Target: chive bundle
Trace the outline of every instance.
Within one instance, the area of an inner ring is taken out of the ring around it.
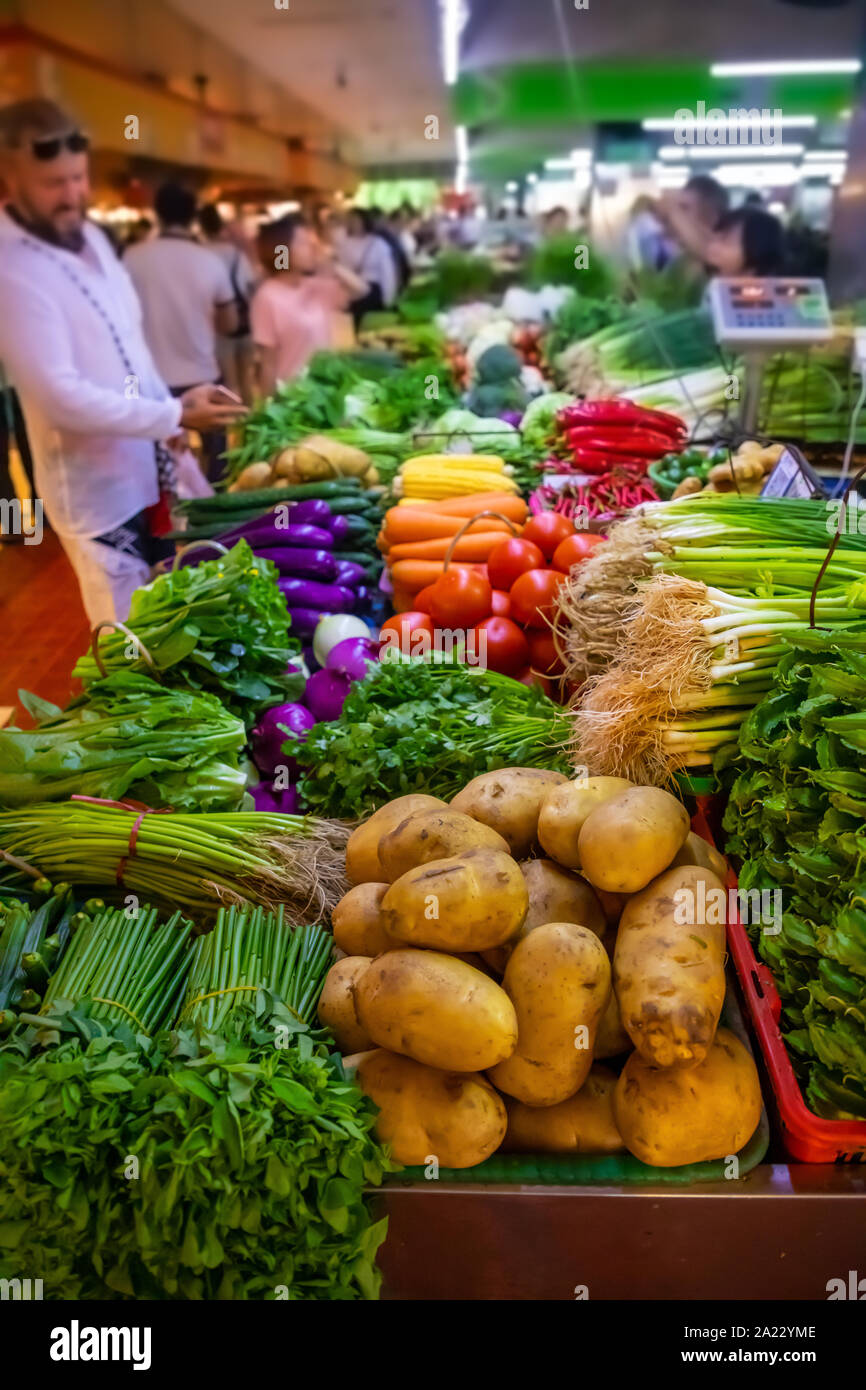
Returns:
[[[291,929],[285,921],[282,906],[275,912],[234,906],[220,909],[214,931],[196,939],[192,949],[192,961],[179,1023],[199,1025],[209,1031],[224,1031],[230,1015],[254,1003],[258,989],[266,989],[281,1000],[301,1022],[308,1022],[314,1011],[332,955],[332,938],[322,926],[308,924]]]
[[[88,1000],[92,1017],[114,1023],[122,1021],[149,1035],[173,1022],[191,961],[189,946],[191,923],[177,911],[169,920],[159,922],[157,908],[142,909],[132,917],[124,910],[107,908],[79,927],[58,971],[53,976],[44,997],[41,1012],[46,1013],[61,1000],[75,1003]]]

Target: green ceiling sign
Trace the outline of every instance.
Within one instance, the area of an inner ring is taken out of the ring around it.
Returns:
[[[561,63],[520,64],[460,73],[454,92],[455,121],[469,127],[481,125],[514,126],[529,123],[637,121],[647,117],[672,116],[678,108],[694,109],[700,99],[710,107],[768,106],[781,108],[786,114],[811,114],[830,118],[851,102],[852,80],[849,76],[817,75],[760,79],[720,79],[711,77],[708,63],[635,61],[615,64],[590,62],[571,69]]]

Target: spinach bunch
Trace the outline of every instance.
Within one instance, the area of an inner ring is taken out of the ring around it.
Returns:
[[[782,1002],[785,1036],[811,1105],[824,1116],[866,1118],[866,775],[862,770],[866,744],[866,636],[857,632],[828,634],[818,629],[802,633],[778,665],[772,690],[742,724],[739,747],[740,772],[732,786],[725,821],[728,851],[742,861],[739,884],[742,890],[781,891],[783,911],[779,934],[753,927],[756,949],[772,970]]]

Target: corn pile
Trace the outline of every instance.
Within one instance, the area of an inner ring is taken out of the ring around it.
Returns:
[[[412,501],[429,500],[490,492],[506,492],[517,493],[519,489],[503,459],[497,456],[478,454],[430,454],[407,459],[401,467],[395,483],[396,494]]]

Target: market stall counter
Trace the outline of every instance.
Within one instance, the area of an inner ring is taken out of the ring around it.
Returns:
[[[389,1218],[389,1235],[380,1252],[384,1298],[394,1300],[726,1300],[827,1300],[830,1279],[848,1280],[850,1270],[862,1269],[864,1245],[863,1199],[866,1194],[866,1169],[853,1165],[792,1165],[763,1163],[735,1184],[723,1181],[676,1187],[665,1185],[590,1187],[515,1186],[425,1182],[388,1186],[375,1198],[379,1212]]]

